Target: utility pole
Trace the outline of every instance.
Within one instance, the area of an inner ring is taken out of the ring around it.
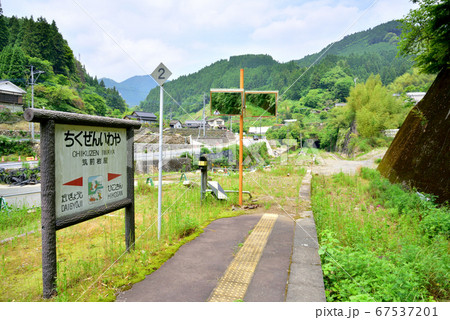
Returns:
[[[31,108],[34,108],[34,86],[35,82],[39,76],[41,74],[45,72],[43,71],[34,71],[34,67],[35,66],[31,65],[31,79],[32,97],[31,96],[32,100]],[[32,122],[31,125],[31,130],[32,140],[34,140],[34,122]],[[35,80],[34,75],[37,74],[37,76]]]
[[[242,208],[243,202],[242,196],[243,186],[243,132],[244,128],[243,119],[243,110],[241,110],[240,119],[239,141],[239,204]],[[240,69],[240,89],[244,89],[244,69]],[[244,106],[244,95],[243,93],[242,100],[242,106]]]
[[[205,113],[206,101],[206,97],[204,92],[203,97],[203,136],[205,136],[205,132],[206,120]]]

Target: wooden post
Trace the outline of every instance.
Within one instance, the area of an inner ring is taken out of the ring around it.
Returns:
[[[130,204],[125,207],[125,237],[126,249],[127,251],[134,250],[135,246],[135,216],[134,193],[134,133],[132,128],[127,128],[127,150],[128,154],[127,161],[127,197],[132,200]]]
[[[57,263],[56,250],[56,242],[55,187],[54,183],[55,179],[55,121],[49,120],[41,123],[41,166],[42,170],[41,175],[41,217],[42,239],[42,265],[43,287],[43,298],[48,299],[57,294],[56,293]]]
[[[242,194],[243,188],[243,128],[243,110],[245,106],[244,105],[244,96],[242,96],[242,105],[243,107],[240,116],[240,132],[239,143],[240,147],[239,152],[239,205],[242,206],[243,204],[243,198]],[[240,69],[240,89],[244,89],[244,69]]]

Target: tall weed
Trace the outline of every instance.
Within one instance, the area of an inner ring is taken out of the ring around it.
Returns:
[[[448,279],[450,264],[448,251],[450,222],[449,209],[445,207],[439,208],[425,197],[414,192],[404,191],[400,186],[391,184],[376,171],[363,168],[359,176],[349,176],[341,173],[332,177],[316,176],[312,182],[312,206],[316,221],[321,248],[319,252],[321,256],[327,299],[329,301],[423,301],[448,300],[450,296],[450,287]]]

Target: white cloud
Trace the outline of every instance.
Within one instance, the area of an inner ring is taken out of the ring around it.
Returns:
[[[120,81],[137,74],[151,73],[161,61],[173,72],[172,79],[184,74],[192,73],[220,59],[244,53],[268,53],[281,62],[297,59],[320,50],[329,43],[338,40],[345,32],[352,33],[369,28],[390,20],[403,17],[413,5],[407,0],[305,0],[301,1],[295,0],[188,0],[184,1],[166,0],[131,0],[127,1],[109,0],[23,0],[2,2],[5,15],[44,17],[50,22],[54,20],[76,56],[80,55],[89,73],[101,77],[109,77]],[[350,28],[352,23],[371,4],[375,4]]]

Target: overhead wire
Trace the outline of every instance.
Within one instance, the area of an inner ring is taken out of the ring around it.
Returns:
[[[97,26],[106,35],[110,38],[113,43],[141,69],[148,76],[149,76],[156,82],[147,72],[141,65],[141,64],[132,57],[105,29],[101,26],[77,0],[71,0],[76,4]],[[282,94],[277,97],[280,99],[319,61],[332,47],[338,40],[329,45],[319,56]],[[339,38],[340,39],[348,33],[348,30],[352,28],[356,22],[360,20],[379,0],[374,0],[345,30]],[[78,298],[77,301],[103,276],[112,266],[120,260],[127,251],[125,251],[107,268],[104,271]],[[165,94],[173,101],[193,120],[196,120],[192,118],[192,117],[170,93],[166,91],[164,87],[158,84],[162,89]],[[164,213],[164,216],[167,212],[189,189],[187,189],[181,196],[174,201]],[[151,226],[147,228],[144,232],[139,238],[135,240],[135,243],[156,223],[155,221]],[[259,120],[265,115],[263,114],[256,119],[253,124]],[[348,274],[340,264],[339,266]],[[339,263],[333,259],[338,265]],[[354,279],[350,276],[354,280]]]
[[[379,0],[373,0],[369,6],[350,24],[338,38],[337,40],[328,45],[324,51],[314,60],[296,80],[292,82],[292,83],[282,94],[278,96],[278,100],[280,100],[298,81],[317,63],[318,63],[333,46],[333,45],[339,41],[348,34],[349,30],[372,8]],[[263,115],[262,115],[255,120],[253,124],[257,121],[263,116],[264,116],[264,112]]]
[[[193,120],[196,120],[192,118],[192,117],[181,105],[170,93],[165,90],[164,86],[156,82],[156,81],[138,61],[121,46],[119,42],[115,40],[115,38],[106,31],[92,16],[77,0],[72,0],[72,2],[76,4],[94,23],[120,50],[139,68],[156,83],[157,83],[160,88],[162,88],[163,92],[177,105]]]

